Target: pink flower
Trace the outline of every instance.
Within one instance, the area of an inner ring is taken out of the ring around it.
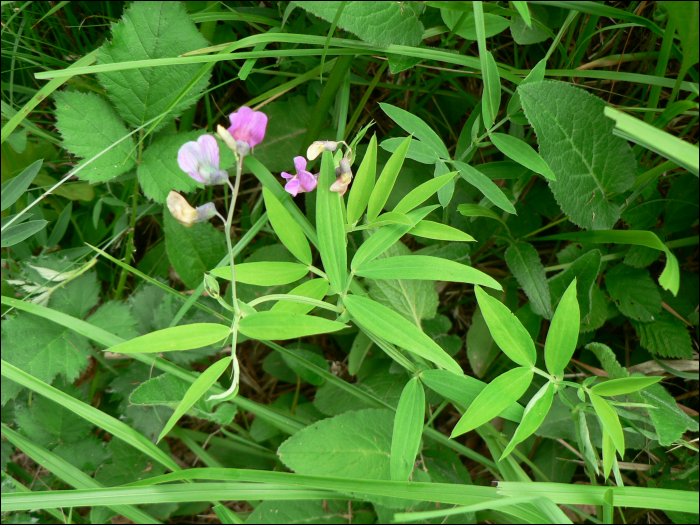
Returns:
[[[210,135],[203,135],[195,141],[191,141],[184,144],[178,151],[178,163],[181,169],[198,182],[209,185],[224,184],[229,174],[224,170],[219,169],[220,160],[218,143],[214,137]]]
[[[336,167],[336,172],[337,180],[330,186],[330,191],[339,193],[342,197],[346,192],[348,187],[352,180],[351,161],[347,158],[342,158],[337,169]]]
[[[248,107],[242,105],[239,110],[233,113],[229,117],[232,125],[227,129],[239,146],[240,150],[241,143],[246,143],[249,148],[252,148],[263,141],[265,135],[268,118],[264,113],[255,111]]]
[[[280,175],[288,181],[284,189],[292,195],[295,196],[299,193],[310,192],[316,188],[318,181],[318,175],[315,175],[306,170],[307,162],[305,158],[301,156],[294,157],[294,163],[297,173],[295,176],[285,172]]]

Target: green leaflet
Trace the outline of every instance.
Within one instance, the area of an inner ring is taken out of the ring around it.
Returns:
[[[376,183],[369,200],[367,214],[369,222],[373,222],[383,208],[394,186],[396,180],[403,165],[407,151],[412,139],[409,135],[392,155],[385,165],[379,178]]]
[[[230,327],[221,324],[211,323],[193,323],[195,324],[182,325],[164,329],[141,336],[109,348],[109,351],[116,353],[155,353],[195,349],[210,345],[223,340],[231,333]]]
[[[502,32],[510,26],[512,22],[508,19],[491,13],[484,13],[485,38],[497,35]],[[476,32],[475,22],[473,13],[468,13],[456,34],[467,40],[473,41],[477,39]],[[440,9],[442,18],[449,29],[453,30],[457,22],[463,13],[457,10],[450,9],[457,6],[451,2],[444,2],[448,7]],[[465,5],[469,8],[469,4]]]
[[[56,92],[54,96],[56,103],[57,127],[63,139],[63,146],[72,153],[85,159],[78,166],[93,158],[128,135],[128,130],[111,105],[96,93],[83,94],[78,92]],[[133,168],[134,164],[134,139],[130,137],[117,144],[92,162],[78,173],[79,178],[95,183],[109,180]]]
[[[534,83],[543,81],[546,68],[546,59],[541,59],[519,85],[519,87],[530,83]],[[508,104],[507,112],[509,116],[515,115],[519,111],[522,109],[519,92],[516,90]],[[526,2],[515,2],[517,4],[524,3]],[[513,31],[512,27],[511,31]]]
[[[376,228],[391,224],[401,224],[410,226],[412,229],[415,225],[406,214],[395,212],[387,212],[379,215],[372,223],[353,228],[356,231],[365,229]]]
[[[602,262],[600,250],[595,249],[589,252],[576,259],[569,267],[548,280],[549,287],[551,294],[553,304],[557,304],[574,278],[577,280],[577,299],[580,309],[581,318],[584,319],[591,313],[594,289],[600,270]]]
[[[556,177],[547,164],[538,153],[533,150],[527,143],[517,138],[510,135],[499,133],[490,133],[489,137],[492,142],[504,155],[533,171],[540,174],[549,180],[556,180]]]
[[[332,287],[337,294],[344,291],[347,278],[347,266],[346,237],[344,225],[342,206],[342,199],[338,193],[329,191],[336,178],[333,163],[333,154],[324,150],[323,155],[316,200],[317,204],[316,217],[320,253],[324,268]]]
[[[501,96],[500,78],[495,60],[491,52],[487,51],[481,61],[483,72],[484,87],[482,112],[484,124],[487,129],[493,126],[499,111]],[[480,55],[482,54],[481,45],[479,45]],[[479,23],[477,18],[477,24]]]
[[[511,440],[501,456],[500,461],[503,461],[518,444],[528,438],[532,433],[536,431],[544,420],[552,404],[554,392],[554,384],[548,381],[531,399],[528,403],[523,414],[522,420]]]
[[[401,395],[395,416],[391,447],[390,468],[391,480],[396,481],[407,481],[411,475],[419,448],[422,434],[425,411],[425,394],[420,379],[414,376],[406,385]]]
[[[596,451],[591,441],[590,433],[587,422],[585,412],[579,410],[577,414],[578,420],[578,426],[579,440],[582,445],[583,450],[581,451],[590,465],[592,465],[597,476],[599,473],[598,459]]]
[[[407,279],[430,280],[460,282],[484,285],[498,290],[502,289],[499,283],[486,274],[469,266],[441,258],[417,255],[402,255],[373,260],[363,263],[354,273],[360,276],[375,279]]]
[[[23,224],[15,224],[6,229],[2,234],[1,247],[4,248],[13,246],[25,240],[44,229],[49,222],[45,220],[35,220],[22,223]]]
[[[289,295],[294,295],[312,298],[313,299],[322,300],[328,292],[329,286],[329,282],[324,279],[312,279],[305,282],[289,291]],[[312,305],[288,301],[279,301],[269,310],[286,312],[298,314],[305,314],[311,311],[315,307]]]
[[[407,150],[406,157],[420,163],[431,165],[439,161],[439,157],[430,146],[418,140],[412,140]],[[386,139],[380,144],[381,148],[390,153],[394,153],[401,145],[405,140],[402,138],[397,137]]]
[[[423,203],[445,185],[453,180],[457,172],[451,172],[436,178],[434,178],[418,186],[409,192],[394,208],[392,212],[407,213]]]
[[[455,161],[452,165],[459,170],[461,176],[469,183],[478,189],[487,198],[495,205],[507,212],[512,214],[516,214],[516,210],[500,188],[490,179],[474,167],[464,163]]]
[[[417,225],[407,232],[414,236],[421,237],[430,239],[459,242],[472,242],[477,241],[473,237],[456,228],[440,223],[423,219]]]
[[[429,388],[433,390],[445,398],[464,407],[470,406],[476,397],[486,388],[487,384],[470,376],[454,374],[446,370],[433,369],[422,371],[420,376],[423,383]],[[515,422],[520,422],[523,416],[523,407],[516,402],[506,408],[499,416]]]
[[[640,344],[653,354],[664,357],[675,358],[692,359],[693,344],[687,329],[683,322],[669,312],[662,310],[655,318],[654,322],[644,322],[632,321],[632,325],[640,339]]]
[[[503,224],[507,227],[500,216],[491,209],[477,204],[460,204],[458,207],[458,211],[463,215],[469,217],[485,217],[497,220]]]
[[[580,323],[580,309],[576,298],[577,288],[577,280],[575,277],[564,294],[553,317],[545,344],[545,359],[547,370],[554,376],[562,375],[572,356],[577,345]]]
[[[605,430],[610,436],[615,446],[621,457],[624,457],[625,441],[624,434],[617,414],[613,408],[604,400],[596,394],[590,393],[589,395],[594,408]]]
[[[279,311],[267,311],[253,314],[241,319],[238,330],[249,338],[261,340],[277,340],[294,339],[307,336],[338,331],[348,326],[344,324],[319,317]]]
[[[456,425],[451,435],[452,439],[486,423],[503,412],[506,408],[515,402],[525,393],[531,382],[534,373],[531,368],[519,367],[508,371],[491,381],[476,398]]]
[[[150,2],[132,4],[124,13],[122,20],[112,26],[113,38],[101,46],[97,64],[115,64],[121,62],[177,57],[182,54],[206,47],[208,43],[190,19],[183,4],[179,2]],[[141,68],[98,73],[98,79],[107,92],[123,119],[134,128],[140,126],[161,114],[174,100],[180,89],[193,79],[201,69],[200,64],[188,64],[172,67]],[[197,100],[208,83],[210,74],[205,74],[159,124],[156,130],[172,121]]]
[[[609,477],[614,461],[616,460],[615,453],[615,446],[611,438],[609,433],[602,427],[602,435],[603,433],[602,442],[603,470],[603,475],[605,480]]]
[[[269,189],[263,187],[263,194],[266,208],[271,225],[277,234],[280,240],[295,257],[304,264],[309,266],[312,262],[312,256],[310,246],[301,228],[294,220],[289,213]]]
[[[0,211],[4,211],[18,200],[30,186],[43,164],[43,159],[39,159],[26,168],[18,175],[8,180],[2,184],[2,189],[0,193],[1,202]]]
[[[651,278],[647,269],[639,268],[634,268],[624,264],[619,264],[606,272],[606,286],[611,298],[622,313],[634,320],[647,323],[654,321],[662,309],[661,304],[661,294],[657,286]]]
[[[522,324],[510,311],[505,305],[485,292],[477,285],[475,291],[478,302],[485,320],[488,325],[491,335],[501,349],[510,359],[524,367],[531,367],[535,365],[536,353],[533,341],[529,334]]]
[[[600,396],[613,396],[622,395],[637,391],[648,387],[664,378],[662,377],[628,377],[626,378],[614,379],[594,385],[591,389],[592,392]]]
[[[232,361],[232,357],[229,356],[222,359],[207,368],[191,385],[161,432],[156,442],[159,442],[162,438],[166,436],[179,420],[209,389],[218,379]]]
[[[530,300],[534,312],[548,319],[552,318],[553,313],[549,287],[545,275],[545,271],[537,251],[531,244],[524,242],[515,242],[506,250],[505,258],[509,268],[516,278]]]
[[[462,369],[443,349],[416,326],[394,311],[370,299],[354,295],[348,295],[344,300],[345,305],[352,316],[365,328],[381,337],[387,341],[403,348],[457,374],[462,374]]]
[[[384,103],[379,103],[382,110],[395,122],[408,133],[412,134],[424,144],[428,146],[433,150],[434,154],[443,159],[450,159],[449,153],[444,143],[433,129],[421,119],[415,115],[403,109]]]
[[[382,46],[393,44],[408,46],[416,46],[421,42],[424,29],[423,25],[419,20],[420,8],[411,4],[401,5],[392,3],[348,2],[345,7],[337,23],[338,27],[357,35],[361,40]],[[329,22],[333,22],[338,8],[337,2],[300,1],[296,4],[313,14]]]
[[[354,224],[361,218],[366,208],[375,185],[376,171],[377,143],[376,133],[371,139],[364,157],[355,175],[353,183],[351,187],[347,203],[347,220],[348,224]]]
[[[557,201],[570,220],[582,228],[598,230],[611,229],[620,217],[620,207],[609,199],[612,193],[623,193],[633,185],[636,174],[636,163],[630,147],[624,140],[612,134],[613,123],[602,114],[605,104],[602,100],[584,91],[561,82],[543,81],[522,86],[518,88],[525,114],[536,131],[541,155],[558,179],[549,183]]]
[[[242,283],[263,286],[274,286],[292,283],[307,275],[309,271],[307,266],[301,264],[289,262],[279,262],[262,261],[258,262],[235,264],[236,281]],[[224,267],[214,268],[210,273],[218,277],[231,280],[231,269],[229,265]]]

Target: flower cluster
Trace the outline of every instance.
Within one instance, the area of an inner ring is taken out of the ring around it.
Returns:
[[[306,170],[307,160],[303,157],[299,156],[294,158],[294,163],[297,173],[295,176],[285,172],[280,175],[289,182],[285,185],[285,190],[293,196],[301,193],[313,191],[317,187],[319,175],[315,175]],[[352,179],[351,164],[352,164],[351,155],[352,153],[348,146],[346,154],[341,160],[336,171],[337,180],[330,186],[330,191],[344,195]],[[314,160],[324,151],[335,151],[341,143],[347,146],[344,142],[322,141],[316,141],[307,148],[307,156],[308,160]]]

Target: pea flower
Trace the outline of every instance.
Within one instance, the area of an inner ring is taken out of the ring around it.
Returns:
[[[195,141],[190,141],[181,146],[178,152],[178,163],[181,169],[198,182],[208,185],[224,184],[228,176],[227,171],[219,169],[220,160],[218,143],[214,137],[210,135],[203,135]]]
[[[216,213],[216,207],[212,201],[196,208],[193,208],[181,194],[171,190],[166,200],[168,208],[175,219],[183,225],[188,228],[199,222],[205,222],[212,218]]]
[[[331,141],[315,141],[308,147],[307,152],[307,157],[310,161],[314,160],[324,151],[335,151],[340,143]]]
[[[342,196],[344,195],[352,179],[350,160],[345,157],[340,160],[339,166],[336,171],[337,180],[330,186],[330,191],[337,192]]]
[[[228,131],[236,144],[238,154],[244,156],[248,154],[251,148],[262,142],[264,138],[268,121],[267,115],[261,112],[253,111],[250,107],[242,106],[239,110],[231,114],[229,117],[231,124]]]
[[[307,162],[305,158],[301,156],[294,157],[294,164],[297,172],[296,176],[282,171],[281,177],[289,180],[285,186],[285,190],[293,196],[297,196],[298,193],[310,192],[314,190],[318,183],[318,175],[315,175],[306,170]]]

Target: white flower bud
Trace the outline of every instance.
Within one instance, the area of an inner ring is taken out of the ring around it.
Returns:
[[[327,141],[316,141],[310,145],[307,150],[307,159],[312,160],[316,159],[323,151],[334,151],[337,149],[339,142]]]
[[[219,124],[217,127],[217,134],[227,147],[233,151],[238,156],[238,150],[237,146],[236,141],[232,136],[228,129]]]
[[[185,227],[190,227],[194,225],[199,216],[198,211],[190,205],[184,197],[177,192],[171,190],[166,201],[169,210],[173,217]]]

